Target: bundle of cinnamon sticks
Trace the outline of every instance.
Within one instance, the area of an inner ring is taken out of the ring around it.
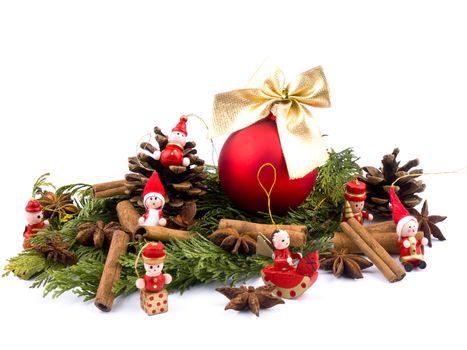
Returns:
[[[401,267],[364,227],[356,220],[353,217],[346,222],[342,222],[340,226],[343,232],[361,252],[363,252],[383,274],[389,282],[394,282],[402,280],[405,276],[405,272]]]
[[[365,228],[371,236],[373,236],[380,245],[390,254],[395,255],[399,255],[400,251],[400,248],[398,240],[398,236],[396,233],[396,226],[392,220],[388,221],[385,221],[373,224],[366,225]],[[335,249],[338,250],[346,249],[348,253],[355,254],[363,253],[343,232],[339,231],[334,233],[332,240]],[[419,231],[416,236],[418,240],[423,238],[423,232]]]

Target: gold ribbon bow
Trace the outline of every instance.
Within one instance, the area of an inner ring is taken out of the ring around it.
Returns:
[[[242,129],[268,116],[272,109],[275,116],[279,136],[290,179],[303,177],[317,167],[322,165],[326,162],[328,155],[318,126],[307,106],[318,107],[330,107],[329,93],[327,82],[321,67],[319,66],[302,73],[285,85],[284,74],[279,68],[275,67],[258,71],[252,79],[252,84],[256,87],[231,91],[215,95],[213,109],[213,116],[211,128],[211,137],[217,136]]]

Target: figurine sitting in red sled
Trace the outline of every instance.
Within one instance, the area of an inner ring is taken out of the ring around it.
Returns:
[[[304,259],[300,253],[294,253],[289,251],[290,239],[289,234],[284,230],[276,230],[272,236],[272,245],[274,249],[273,257],[274,261],[273,265],[263,268],[261,272],[263,279],[266,284],[274,285],[276,288],[276,294],[280,297],[291,299],[298,297],[314,284],[318,276],[319,260],[319,256],[317,251],[310,253]],[[299,260],[296,267],[293,260]]]

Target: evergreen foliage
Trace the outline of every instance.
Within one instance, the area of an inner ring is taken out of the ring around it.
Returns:
[[[268,213],[252,215],[235,208],[225,195],[219,183],[215,168],[211,168],[210,174],[206,182],[209,187],[209,192],[197,202],[197,222],[189,230],[198,234],[188,241],[173,241],[165,244],[167,256],[164,271],[173,275],[174,281],[168,286],[169,290],[182,292],[195,284],[217,282],[234,284],[258,275],[262,268],[271,263],[270,259],[258,256],[235,256],[221,249],[205,238],[217,228],[220,219],[227,218],[263,223],[271,223]],[[23,279],[33,279],[32,287],[44,287],[44,294],[57,297],[67,291],[71,291],[86,300],[92,300],[95,296],[107,254],[107,250],[81,246],[74,242],[78,228],[81,224],[101,220],[107,223],[118,220],[115,207],[119,201],[126,198],[121,196],[104,199],[93,199],[90,194],[90,186],[82,184],[75,184],[59,188],[60,191],[72,191],[77,205],[80,209],[79,214],[62,226],[59,231],[44,230],[31,239],[31,243],[40,243],[47,236],[58,232],[78,256],[78,263],[68,267],[48,261],[42,254],[29,249],[8,260],[4,276],[11,273]],[[275,216],[274,220],[278,223],[300,225],[306,225],[309,232],[308,245],[302,250],[305,254],[313,250],[326,251],[330,246],[330,239],[340,223],[345,183],[356,177],[361,171],[351,148],[340,152],[331,151],[329,160],[320,170],[313,194],[300,206],[283,217]],[[136,275],[134,269],[137,251],[145,244],[132,243],[126,255],[121,258],[122,270],[120,279],[113,289],[117,295],[135,292]],[[46,181],[47,173],[35,181],[33,194],[41,194],[42,186],[54,186]],[[140,277],[144,274],[143,263],[139,260],[138,269]]]

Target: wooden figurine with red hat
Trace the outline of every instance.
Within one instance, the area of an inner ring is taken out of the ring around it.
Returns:
[[[171,283],[172,279],[171,275],[166,273],[162,273],[166,256],[162,242],[150,242],[142,249],[142,258],[144,263],[144,267],[146,272],[143,278],[138,278],[136,282],[136,286],[140,291],[140,300],[141,308],[149,315],[153,315],[163,313],[168,311],[168,293],[164,286]]]
[[[423,246],[428,245],[428,240],[425,236],[421,239],[417,239],[416,235],[418,230],[419,224],[416,218],[411,215],[401,202],[395,191],[394,186],[391,186],[389,190],[389,195],[392,208],[393,219],[396,226],[396,232],[399,238],[400,254],[400,260],[407,272],[411,271],[416,267],[422,269],[426,268],[427,264],[424,260],[424,251]]]
[[[24,231],[23,236],[24,237],[23,244],[24,249],[30,248],[32,247],[28,244],[28,240],[34,236],[37,231],[46,227],[50,224],[48,221],[44,219],[43,211],[42,206],[38,200],[34,199],[30,199],[27,204],[25,208],[25,215],[27,224]]]
[[[344,195],[345,201],[345,205],[342,220],[344,222],[351,218],[355,218],[362,225],[365,219],[373,220],[373,215],[363,210],[365,202],[366,196],[366,184],[357,179],[352,181],[347,182],[346,186],[346,190]]]
[[[160,160],[160,162],[164,167],[175,166],[189,166],[190,162],[189,158],[184,157],[183,153],[184,147],[187,141],[187,134],[186,123],[188,119],[186,116],[182,116],[178,124],[173,128],[171,133],[168,137],[168,143],[162,152],[160,151],[155,151],[153,155],[155,160]]]
[[[165,203],[165,191],[158,174],[155,170],[144,187],[143,196],[143,201],[146,211],[139,219],[139,224],[142,226],[165,226],[167,222],[163,215],[162,211]]]
[[[298,260],[302,258],[302,254],[298,253],[290,252],[288,248],[290,244],[290,237],[287,231],[283,230],[276,230],[272,235],[271,239],[274,249],[274,253],[273,257],[274,261],[274,268],[278,271],[289,271],[294,269],[294,265],[293,261]]]
[[[274,264],[266,267],[261,270],[261,274],[264,282],[275,287],[275,293],[280,297],[291,299],[299,297],[314,284],[318,276],[319,260],[319,255],[317,251],[313,252],[302,258],[302,254],[290,252],[288,248],[290,244],[290,237],[287,231],[283,230],[276,230],[272,235],[272,243],[274,250],[273,256]],[[297,266],[294,265],[294,260],[298,260]]]

